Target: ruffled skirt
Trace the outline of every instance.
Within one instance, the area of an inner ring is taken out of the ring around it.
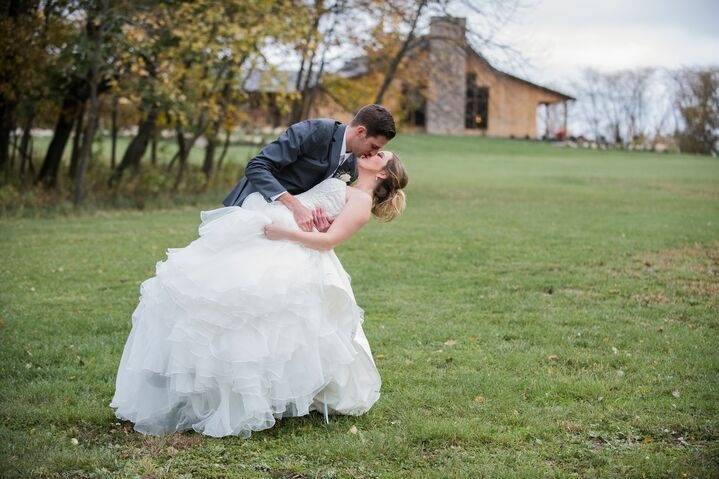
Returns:
[[[156,275],[141,283],[139,303],[132,315],[132,325],[118,369],[115,394],[110,405],[120,419],[131,420],[139,433],[158,435],[191,429],[215,437],[233,435],[249,438],[252,432],[273,427],[277,418],[308,415],[311,410],[323,411],[325,404],[330,414],[362,415],[379,399],[381,380],[362,328],[363,311],[355,302],[349,278],[333,251],[319,252],[290,241],[273,241],[264,237],[263,226],[274,220],[294,225],[290,212],[280,205],[271,204],[259,212],[236,205],[203,212],[199,238],[183,248],[168,248],[167,259],[156,264]]]

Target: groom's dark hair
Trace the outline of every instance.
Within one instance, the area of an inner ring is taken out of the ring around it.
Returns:
[[[380,135],[384,136],[387,140],[391,140],[396,134],[395,122],[390,112],[383,106],[376,104],[371,104],[363,107],[357,112],[350,124],[351,126],[362,125],[367,129],[367,135],[372,137]]]

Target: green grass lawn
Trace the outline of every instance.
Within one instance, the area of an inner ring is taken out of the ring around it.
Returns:
[[[169,247],[182,247],[197,237],[200,210],[218,208],[223,195],[202,206],[150,211],[114,210],[51,218],[0,219],[0,376],[0,469],[2,477],[380,478],[515,477],[718,477],[719,461],[719,162],[716,158],[570,150],[530,142],[405,135],[391,143],[411,172],[406,215],[388,225],[373,223],[336,250],[351,278],[358,302],[366,311],[364,327],[383,380],[381,398],[364,417],[333,416],[327,426],[319,414],[285,419],[248,439],[211,438],[189,433],[157,438],[136,434],[127,423],[118,424],[109,406],[116,369],[139,295],[139,283],[150,276]]]

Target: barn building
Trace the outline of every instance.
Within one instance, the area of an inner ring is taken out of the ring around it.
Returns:
[[[458,17],[432,17],[429,34],[422,39],[420,45],[408,60],[422,64],[415,71],[421,78],[413,78],[411,83],[400,78],[392,92],[385,96],[387,106],[393,111],[402,111],[406,125],[431,133],[476,134],[497,137],[536,138],[546,137],[553,138],[567,134],[568,102],[576,100],[571,96],[498,70],[466,41],[466,20]],[[367,73],[359,59],[347,67],[347,75],[358,80]]]
[[[555,138],[567,135],[567,104],[575,99],[568,95],[499,70],[470,46],[466,39],[466,22],[464,18],[443,16],[431,18],[429,34],[420,39],[419,45],[405,61],[413,67],[411,74],[395,78],[382,102],[401,121],[403,131],[415,130],[444,134],[472,134],[496,137],[519,138]],[[347,123],[353,117],[353,110],[344,101],[322,88],[310,112],[310,117],[330,117]],[[348,61],[338,73],[348,80],[362,82],[377,74],[363,56]],[[292,91],[293,72],[288,72],[278,88],[276,73],[272,83],[253,78],[247,90],[267,93],[280,90],[286,93]],[[276,126],[286,123],[282,114],[266,107],[254,110],[255,120]]]

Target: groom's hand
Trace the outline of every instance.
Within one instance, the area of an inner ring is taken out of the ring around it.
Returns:
[[[289,193],[287,191],[277,199],[291,210],[295,220],[300,229],[308,232],[312,231],[314,225],[313,222],[313,213]]]
[[[293,212],[294,218],[301,230],[308,232],[313,230],[313,217],[311,211],[307,208],[300,204]]]

